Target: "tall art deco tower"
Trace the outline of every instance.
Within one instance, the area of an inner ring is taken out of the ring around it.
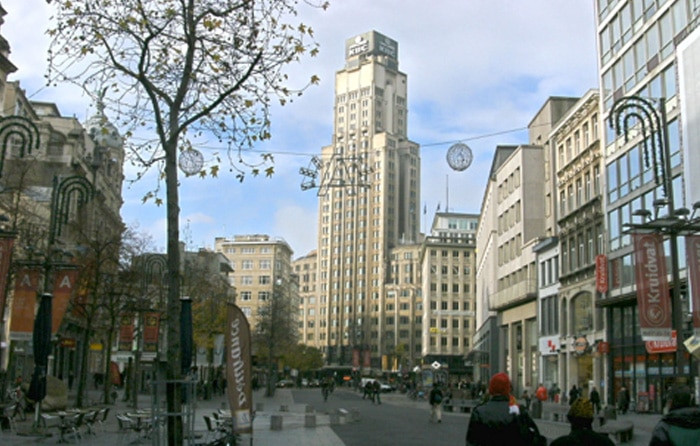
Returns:
[[[401,243],[416,243],[419,235],[420,158],[418,145],[407,140],[407,76],[398,69],[398,42],[372,30],[347,40],[345,47],[345,67],[336,73],[334,116],[334,131],[331,144],[323,148],[320,162],[318,264],[318,344],[322,346],[328,363],[366,367],[379,367],[382,355],[387,355],[390,343],[386,338],[393,327],[387,327],[386,312],[391,310],[385,302],[385,286],[389,280],[391,249]]]

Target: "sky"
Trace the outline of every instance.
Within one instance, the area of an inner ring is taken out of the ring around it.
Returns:
[[[345,40],[373,29],[399,42],[399,70],[408,76],[408,138],[421,146],[421,207],[428,211],[421,218],[422,232],[428,231],[436,209],[478,214],[496,145],[527,143],[526,127],[550,95],[579,97],[597,85],[596,39],[593,0],[331,0],[328,10],[313,9],[300,2],[300,19],[313,28],[321,53],[289,68],[291,82],[301,86],[315,73],[322,81],[292,103],[272,110],[272,138],[258,148],[275,154],[275,176],[248,178],[241,184],[224,167],[218,178],[181,177],[180,199],[181,217],[181,237],[189,249],[214,248],[214,237],[230,237],[240,234],[266,234],[287,241],[296,259],[316,248],[318,199],[315,189],[302,191],[299,169],[308,166],[312,156],[319,155],[322,147],[331,144],[335,72],[343,68]],[[89,97],[64,85],[45,87],[48,40],[43,31],[47,28],[51,11],[45,0],[1,0],[7,15],[0,31],[11,46],[10,60],[19,68],[8,80],[19,81],[30,100],[56,103],[63,116],[74,116],[84,123],[95,111]],[[166,209],[141,200],[153,184],[147,180],[134,183],[124,182],[122,216],[125,223],[151,235],[157,251],[166,251]],[[450,146],[460,141],[471,148],[474,158],[470,167],[460,173],[449,168],[445,157]],[[126,170],[127,180],[134,177]]]

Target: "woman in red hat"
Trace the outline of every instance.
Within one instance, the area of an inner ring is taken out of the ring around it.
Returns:
[[[466,446],[515,445],[546,445],[546,440],[539,432],[537,427],[525,409],[518,405],[511,393],[511,385],[508,375],[504,373],[497,373],[491,379],[489,385],[489,397],[487,401],[474,408],[471,415],[466,436]]]

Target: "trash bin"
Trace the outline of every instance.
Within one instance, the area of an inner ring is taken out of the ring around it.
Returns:
[[[542,403],[543,402],[538,399],[534,399],[532,403],[531,413],[531,417],[534,419],[541,419],[542,417]]]

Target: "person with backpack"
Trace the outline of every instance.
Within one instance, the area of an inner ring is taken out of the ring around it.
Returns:
[[[441,423],[441,407],[444,396],[441,388],[439,384],[435,384],[432,388],[429,394],[429,403],[431,407],[431,412],[429,421],[434,422]]]
[[[490,397],[483,403],[476,406],[472,411],[468,426],[466,437],[466,446],[512,445],[527,445],[542,446],[546,445],[546,438],[540,434],[538,428],[524,407],[519,406],[511,392],[510,380],[507,374],[502,372],[494,375],[489,382],[488,392]]]

